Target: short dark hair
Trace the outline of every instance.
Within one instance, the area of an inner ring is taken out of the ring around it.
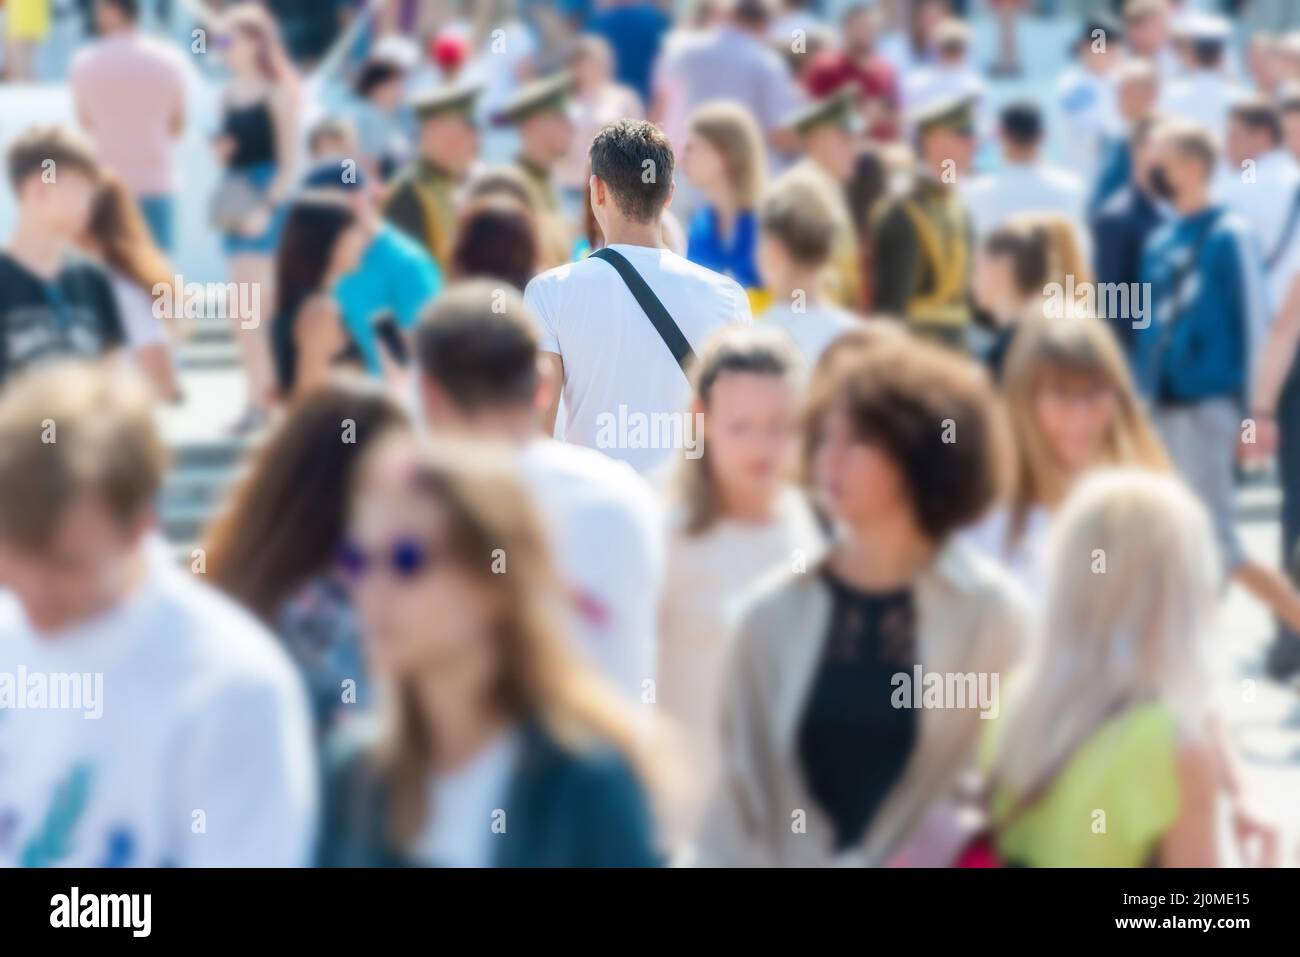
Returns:
[[[78,136],[65,128],[56,126],[44,126],[29,129],[12,142],[8,155],[8,173],[11,186],[17,192],[27,177],[45,172],[47,161],[51,161],[56,175],[59,169],[66,168],[81,172],[96,182],[100,179],[101,169],[90,146]]]
[[[593,174],[605,183],[620,211],[632,220],[642,223],[651,222],[661,214],[670,194],[674,169],[674,156],[670,142],[658,127],[644,120],[623,119],[606,124],[595,135],[589,151],[590,166]]]
[[[1000,115],[1000,127],[1002,135],[1013,144],[1024,147],[1033,146],[1041,140],[1043,133],[1042,111],[1037,104],[1031,101],[1019,100],[1005,106]]]
[[[530,403],[539,384],[538,342],[523,296],[508,284],[486,280],[473,280],[453,284],[423,312],[415,333],[416,352],[421,374],[437,385],[457,407],[468,412],[495,406]]]
[[[404,76],[405,72],[402,67],[390,60],[380,59],[373,59],[364,64],[356,78],[354,86],[356,94],[363,99],[368,98],[376,88],[388,82],[399,79]]]
[[[1223,43],[1217,40],[1190,40],[1191,57],[1197,66],[1204,69],[1214,69],[1221,65],[1225,54],[1225,47]]]
[[[96,0],[97,3],[114,7],[118,10],[123,17],[133,22],[139,20],[140,5],[139,0]]]
[[[761,26],[766,24],[773,18],[775,11],[773,0],[731,0],[732,6],[732,13],[737,22],[752,26]]]
[[[1231,118],[1239,122],[1252,132],[1266,132],[1274,144],[1281,143],[1283,136],[1281,117],[1281,111],[1271,100],[1262,96],[1252,96],[1233,105],[1230,111]]]
[[[534,220],[528,209],[517,200],[503,192],[479,197],[468,204],[460,216],[450,257],[451,272],[456,279],[484,278],[502,280],[521,290],[538,270],[539,241]]]
[[[943,347],[908,336],[879,340],[869,348],[847,349],[835,363],[820,365],[811,390],[804,450],[805,468],[810,468],[824,415],[833,408],[845,409],[857,437],[882,449],[895,463],[911,496],[918,526],[935,543],[979,518],[996,501],[1007,473],[1006,433],[993,386],[981,366]]]

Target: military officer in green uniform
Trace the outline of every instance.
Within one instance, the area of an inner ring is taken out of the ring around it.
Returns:
[[[519,151],[513,163],[528,182],[534,195],[538,221],[542,269],[569,261],[574,232],[565,217],[552,173],[570,150],[575,132],[570,113],[570,97],[574,86],[571,74],[562,72],[525,84],[494,118],[494,123],[516,127],[519,137]]]
[[[857,86],[846,86],[813,102],[790,116],[782,125],[794,135],[804,156],[791,169],[792,173],[811,174],[819,178],[837,205],[837,217],[840,221],[833,244],[826,296],[846,309],[857,310],[862,307],[862,281],[856,224],[852,222],[847,197],[847,188],[853,176],[860,142],[864,127],[859,111]]]
[[[906,192],[883,202],[873,225],[875,311],[906,320],[914,331],[959,348],[965,348],[971,316],[970,283],[973,237],[970,217],[957,194],[957,179],[969,170],[975,146],[974,100],[968,97],[954,97],[927,104],[911,116],[918,165],[913,183]]]
[[[478,158],[479,138],[475,117],[479,88],[475,86],[446,86],[432,89],[416,95],[411,101],[418,125],[417,156],[411,164],[393,179],[384,197],[382,207],[385,218],[424,246],[446,274],[453,239],[456,211],[456,193]]]

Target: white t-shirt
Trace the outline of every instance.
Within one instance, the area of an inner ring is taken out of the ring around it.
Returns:
[[[657,683],[658,705],[682,730],[683,757],[688,763],[680,807],[674,809],[669,830],[675,847],[692,839],[717,778],[721,759],[721,696],[734,630],[745,612],[754,587],[779,568],[805,567],[820,548],[824,537],[802,493],[787,487],[780,494],[771,522],[753,523],[723,518],[698,536],[685,534],[683,508],[669,514],[669,567],[663,592],[663,624]]]
[[[590,258],[546,271],[529,282],[524,295],[537,323],[541,350],[561,356],[564,367],[564,441],[597,449],[628,463],[644,475],[681,449],[699,445],[695,418],[689,414],[690,386],[681,368],[612,265]],[[731,323],[751,323],[747,296],[736,282],[664,249],[620,244],[610,247],[628,259],[664,305],[697,354],[713,334]]]
[[[110,280],[115,299],[124,329],[128,347],[133,350],[143,349],[166,341],[166,331],[163,321],[153,314],[153,298],[144,289],[120,275],[112,274]]]
[[[14,596],[0,592],[0,866],[302,866],[311,862],[318,798],[310,716],[301,680],[277,643],[249,614],[174,565],[164,545],[151,546],[146,578],[123,602],[106,613],[54,635],[35,633]],[[54,709],[54,690],[61,681],[68,692]],[[52,689],[43,706],[34,696],[40,687]],[[82,692],[79,700],[68,695],[74,684]]]
[[[1047,539],[1051,528],[1052,516],[1046,508],[1036,504],[1027,511],[1022,531],[1015,541],[1009,541],[1011,510],[1006,507],[997,507],[981,520],[960,533],[960,537],[980,552],[1002,566],[1022,585],[1026,593],[1035,599],[1041,599],[1045,585]]]
[[[976,241],[981,242],[992,231],[1002,226],[1017,215],[1031,213],[1055,213],[1069,220],[1086,252],[1087,232],[1082,228],[1086,221],[1086,190],[1083,180],[1070,171],[1043,163],[1007,164],[999,171],[964,180],[961,194],[970,214]]]
[[[427,822],[423,832],[414,842],[413,857],[428,866],[467,868],[493,867],[496,848],[494,842],[506,832],[494,826],[499,819],[503,825],[509,824],[495,812],[503,811],[520,754],[522,743],[517,729],[512,729],[495,738],[461,767],[452,772],[436,776],[429,781]]]
[[[807,369],[811,369],[827,346],[837,337],[862,321],[846,310],[830,305],[815,305],[802,312],[797,312],[789,305],[783,303],[771,307],[759,317],[760,323],[779,328],[787,334],[804,358]]]
[[[1061,132],[1060,139],[1063,145],[1060,158],[1061,163],[1089,184],[1095,179],[1106,139],[1122,131],[1113,79],[1110,75],[1097,73],[1075,64],[1063,71],[1055,87],[1055,120]]]
[[[1267,275],[1271,311],[1281,307],[1294,275],[1296,249],[1300,246],[1300,228],[1292,227],[1288,234],[1300,184],[1300,167],[1284,150],[1278,149],[1257,156],[1250,178],[1226,161],[1220,165],[1213,184],[1213,197],[1243,218],[1252,228],[1259,242],[1259,251],[1263,257],[1277,257]]]
[[[1196,70],[1162,87],[1159,104],[1159,113],[1175,118],[1192,121],[1203,127],[1222,142],[1227,130],[1228,117],[1233,105],[1248,96],[1249,91],[1232,80],[1226,73],[1208,70]]]
[[[663,577],[666,547],[661,503],[649,484],[628,465],[591,450],[542,438],[529,444],[520,455],[523,480],[531,491],[549,531],[561,574],[574,594],[575,631],[589,660],[604,676],[629,695],[639,697],[642,681],[654,678],[657,649],[658,611],[657,597]]]

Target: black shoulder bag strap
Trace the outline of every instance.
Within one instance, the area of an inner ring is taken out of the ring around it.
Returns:
[[[688,340],[660,300],[642,277],[625,257],[616,251],[606,247],[592,252],[589,257],[603,260],[615,269],[683,371],[687,371],[688,365],[694,361],[695,354]]]
[[[1271,273],[1281,260],[1291,242],[1300,219],[1300,186],[1298,186],[1294,194],[1286,222],[1274,248],[1265,261],[1265,269],[1267,273]]]

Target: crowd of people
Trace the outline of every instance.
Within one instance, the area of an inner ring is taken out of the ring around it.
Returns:
[[[1300,519],[1300,34],[1238,36],[1211,4],[1162,0],[1087,3],[1056,87],[996,102],[992,86],[1024,71],[1016,30],[1036,3],[758,0],[425,3],[208,5],[203,54],[144,29],[141,0],[97,0],[67,78],[78,128],[39,124],[4,143],[17,220],[0,251],[0,863],[17,865],[626,866],[1201,866],[1293,863],[1279,825],[1260,811],[1212,693],[1209,647],[1226,583],[1240,583],[1278,619],[1267,672],[1284,685],[1300,677],[1300,594],[1290,572]],[[205,202],[229,268],[223,323],[234,339],[247,388],[236,431],[253,439],[248,464],[183,564],[157,531],[156,504],[169,465],[158,410],[188,399],[175,354],[190,316],[173,297],[181,190],[173,167],[188,120],[186,74],[197,56],[219,90],[218,189]],[[1277,458],[1283,554],[1263,563],[1238,541],[1235,495],[1242,473]],[[9,0],[11,79],[28,72],[41,3]],[[971,18],[998,20],[997,60],[976,63]],[[312,78],[340,70],[340,97]]]

